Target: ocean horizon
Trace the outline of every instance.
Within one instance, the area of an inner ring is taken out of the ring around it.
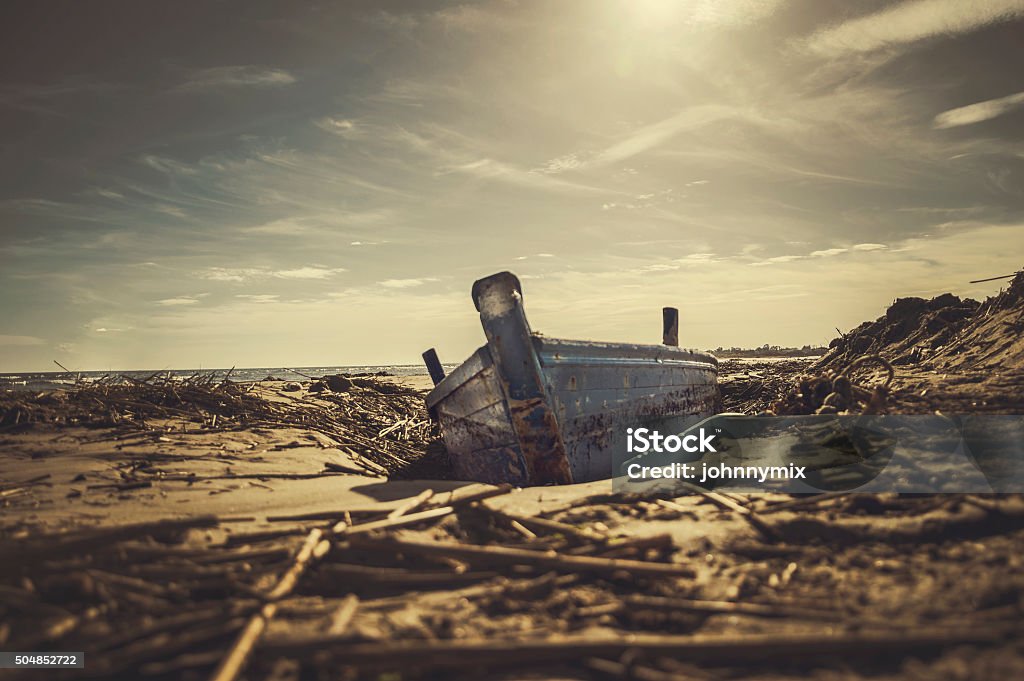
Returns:
[[[29,372],[9,372],[0,374],[0,390],[29,391],[40,391],[61,389],[80,384],[91,384],[105,380],[115,380],[119,378],[141,380],[160,374],[168,373],[173,377],[180,380],[199,375],[206,376],[213,375],[223,380],[245,383],[266,380],[300,380],[341,373],[347,375],[370,374],[384,374],[394,376],[426,375],[426,368],[421,364],[386,364],[382,365],[345,365],[302,367],[259,367],[245,368],[116,370]],[[447,373],[458,365],[443,365]]]

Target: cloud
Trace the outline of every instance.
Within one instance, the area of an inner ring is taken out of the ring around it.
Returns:
[[[755,262],[750,263],[751,266],[766,266],[789,262],[796,260],[804,259],[807,256],[797,255],[782,255]]]
[[[266,304],[279,302],[279,294],[239,294],[235,297],[257,304]]]
[[[747,263],[752,266],[767,266],[814,258],[828,258],[856,252],[869,252],[887,250],[888,246],[877,243],[860,243],[852,246],[848,248],[844,247],[835,247],[813,251],[805,255],[799,254],[789,254],[774,257]]]
[[[323,117],[314,122],[317,127],[325,131],[342,137],[348,139],[354,139],[363,136],[365,132],[364,128],[356,124],[353,120],[349,119],[330,117]]]
[[[317,229],[305,223],[300,219],[280,219],[254,226],[242,228],[241,231],[247,233],[277,235],[283,235],[287,236],[305,234],[317,231]]]
[[[582,167],[583,162],[577,153],[571,153],[566,155],[551,159],[531,171],[546,174],[556,174],[576,169]]]
[[[394,289],[402,289],[416,287],[420,286],[426,283],[439,281],[439,278],[411,278],[409,279],[391,279],[378,282],[379,286]]]
[[[266,275],[266,270],[261,268],[229,268],[213,267],[204,272],[199,273],[200,277],[213,281],[232,282],[241,282],[253,278]]]
[[[676,262],[683,264],[691,264],[695,265],[700,264],[705,264],[715,262],[716,258],[714,253],[701,252],[699,253],[693,253],[682,258],[677,259]]]
[[[294,83],[298,80],[290,73],[282,69],[266,68],[248,65],[214,67],[198,70],[192,73],[187,80],[180,84],[176,89],[180,91],[201,91],[243,87],[264,88],[287,86]]]
[[[177,297],[159,300],[157,302],[158,305],[165,306],[183,306],[196,304],[199,302],[198,297],[181,296],[183,297]]]
[[[318,280],[325,279],[346,271],[344,268],[331,268],[317,265],[290,269],[272,270],[264,267],[236,268],[213,267],[199,273],[198,276],[211,281],[230,282],[242,282],[260,278],[274,278],[294,280]]]
[[[609,147],[595,157],[594,163],[601,165],[619,162],[653,148],[671,139],[684,131],[697,129],[711,123],[730,118],[743,117],[742,112],[734,107],[721,105],[701,105],[687,108],[672,116],[632,131],[628,136]]]
[[[884,48],[908,44],[936,36],[962,34],[998,22],[1024,17],[1024,0],[977,0],[969,3],[962,0],[911,0],[892,7],[828,27],[813,34],[802,41],[804,46],[812,52],[828,57],[836,57],[852,53],[865,53]]]
[[[481,158],[475,160],[446,165],[439,170],[443,174],[456,173],[468,175],[479,179],[500,181],[526,188],[572,194],[585,193],[596,193],[602,190],[593,187],[560,179],[545,173],[523,170],[513,165],[490,158]]]
[[[142,163],[157,171],[171,175],[195,175],[199,172],[196,168],[179,162],[173,159],[151,155],[145,155],[141,157]]]
[[[154,207],[154,211],[167,215],[181,219],[187,218],[187,214],[180,207],[164,204],[159,204]]]
[[[316,280],[329,278],[338,273],[346,271],[344,268],[329,268],[317,266],[303,267],[294,269],[280,270],[273,272],[274,277],[285,279]]]
[[[32,336],[10,335],[0,335],[0,346],[14,346],[21,347],[42,345],[46,342],[40,338]]]
[[[943,129],[974,124],[998,117],[1024,105],[1024,91],[1007,96],[984,101],[946,111],[937,115],[934,120],[934,128]]]

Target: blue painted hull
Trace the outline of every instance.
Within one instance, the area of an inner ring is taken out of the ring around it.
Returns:
[[[537,388],[525,395],[515,393],[521,384],[521,361],[496,361],[516,336],[505,327],[488,334],[489,342],[437,384],[427,398],[427,408],[437,420],[458,478],[492,483],[505,482],[522,485],[580,482],[611,477],[616,456],[625,450],[626,428],[661,424],[669,420],[695,421],[718,411],[717,360],[711,355],[663,345],[637,345],[553,339],[530,333],[528,327],[516,357],[527,357]],[[511,296],[521,312],[521,293]]]

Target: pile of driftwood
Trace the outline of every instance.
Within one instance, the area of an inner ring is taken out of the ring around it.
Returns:
[[[849,660],[938,651],[956,644],[990,644],[1007,636],[1005,621],[977,620],[971,626],[889,622],[857,616],[858,603],[827,598],[766,600],[753,595],[745,579],[727,599],[703,599],[693,577],[714,557],[701,547],[678,547],[669,534],[623,536],[598,519],[621,513],[663,520],[684,519],[693,510],[669,499],[624,499],[584,502],[563,510],[557,519],[500,510],[488,500],[511,492],[508,487],[439,494],[426,490],[385,513],[339,512],[278,519],[284,528],[226,534],[227,539],[197,539],[197,531],[223,534],[224,519],[206,517],[83,531],[0,543],[0,647],[10,650],[73,650],[86,652],[86,669],[69,672],[67,677],[191,678],[221,681],[244,678],[493,678],[535,670],[581,678],[676,680],[714,677],[707,668],[735,670],[745,668],[811,668],[825,655]],[[811,546],[786,544],[786,521],[773,531],[764,518],[851,500],[846,494],[767,504],[711,493],[705,498],[726,513],[746,515],[761,539],[736,546],[748,562],[768,558],[779,563],[764,584],[786,585],[798,570],[814,568],[796,557]],[[702,631],[709,617],[804,623],[802,628],[743,634],[743,627],[730,626],[731,633]],[[1002,616],[1017,621],[1018,609]]]
[[[34,393],[8,391],[0,394],[0,425],[8,428],[38,424],[79,425],[91,427],[148,427],[151,422],[172,419],[204,427],[226,427],[244,424],[265,414],[269,407],[254,391],[255,383],[234,383],[229,380],[230,374],[223,376],[207,373],[181,378],[169,372],[159,372],[142,379],[121,375],[105,376],[93,381],[78,381],[67,389]]]
[[[265,391],[275,389],[261,382],[249,383],[232,382],[227,375],[201,374],[181,379],[165,371],[143,379],[112,375],[90,383],[79,383],[68,389],[42,393],[0,392],[0,432],[48,424],[65,426],[114,427],[114,434],[166,430],[225,430],[258,427],[296,427],[323,434],[368,462],[374,472],[385,474],[407,468],[425,456],[428,444],[437,438],[436,427],[430,422],[420,393],[374,377],[331,376],[311,384],[311,390],[286,401],[266,399]]]
[[[783,397],[792,387],[792,380],[807,370],[809,361],[804,359],[777,361],[741,361],[728,359],[719,362],[719,385],[721,394],[723,411],[753,414],[766,412],[775,401]]]
[[[972,372],[941,374],[934,372],[902,373],[898,375],[891,363],[878,355],[866,355],[838,369],[815,370],[805,361],[790,361],[753,363],[721,362],[720,383],[723,411],[755,414],[800,415],[836,413],[843,414],[1020,414],[1024,406],[1024,369],[1009,367],[996,372]]]

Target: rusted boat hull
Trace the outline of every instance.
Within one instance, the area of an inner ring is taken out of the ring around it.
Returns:
[[[506,272],[478,281],[472,291],[488,341],[452,373],[440,380],[427,398],[427,407],[437,420],[458,478],[486,482],[509,482],[520,485],[563,484],[611,477],[616,457],[625,454],[626,428],[658,425],[670,420],[692,421],[715,413],[718,403],[717,360],[711,355],[683,350],[669,345],[639,345],[552,339],[531,333],[523,311],[521,286],[515,276]],[[674,335],[675,315],[666,312],[666,339]],[[431,371],[437,381],[439,372],[435,354]]]

